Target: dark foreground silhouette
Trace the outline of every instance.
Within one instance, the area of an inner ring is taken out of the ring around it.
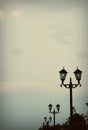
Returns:
[[[88,130],[88,124],[87,124],[84,116],[77,113],[76,113],[72,116],[71,120],[69,117],[68,119],[63,125],[57,124],[59,125],[55,125],[55,127],[53,126],[46,125],[38,129],[39,130]]]

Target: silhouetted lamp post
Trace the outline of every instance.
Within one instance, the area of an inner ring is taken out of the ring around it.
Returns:
[[[60,107],[60,105],[58,104],[56,105],[57,111],[55,111],[55,107],[52,112],[52,106],[53,108],[52,104],[50,104],[48,105],[49,109],[49,112],[53,114],[54,128],[55,126],[55,114],[59,113]]]
[[[82,71],[78,69],[78,66],[77,69],[74,71],[75,77],[78,82],[77,84],[73,84],[72,82],[72,78],[70,76],[70,80],[69,84],[65,84],[64,82],[66,78],[67,73],[68,73],[64,68],[63,66],[63,69],[60,71],[59,71],[61,82],[61,87],[64,86],[64,87],[69,89],[70,91],[70,116],[71,118],[73,113],[72,108],[73,107],[72,100],[72,89],[78,87],[76,86],[81,86],[80,82],[81,78]]]
[[[50,116],[48,120],[47,117],[44,117],[43,128],[46,124],[46,126],[50,125],[48,124],[51,123],[52,119],[52,116],[51,118]]]

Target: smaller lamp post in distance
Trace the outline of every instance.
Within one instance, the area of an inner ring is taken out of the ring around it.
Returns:
[[[72,110],[72,106],[73,108],[72,101],[72,89],[78,87],[76,86],[81,86],[80,82],[81,78],[82,71],[78,69],[78,66],[77,68],[74,72],[76,79],[78,82],[77,84],[73,84],[72,82],[72,78],[70,76],[70,83],[69,84],[65,84],[64,82],[66,78],[67,73],[68,73],[64,68],[63,66],[63,69],[60,71],[59,71],[61,83],[60,87],[61,85],[61,87],[64,86],[64,87],[69,89],[70,91],[70,116],[71,118],[73,113]]]
[[[53,114],[53,118],[54,126],[55,128],[55,114],[59,113],[60,107],[60,105],[58,104],[56,105],[57,111],[55,111],[55,108],[52,110],[53,105],[51,104],[48,105],[49,111],[49,113]]]
[[[49,122],[50,124],[52,120],[52,116],[51,118],[50,116],[48,120],[47,117],[44,117],[43,127],[44,126],[49,126]]]

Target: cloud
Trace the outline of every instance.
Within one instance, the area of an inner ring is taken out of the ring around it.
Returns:
[[[14,10],[12,13],[12,17],[15,18],[19,18],[23,16],[23,12],[20,10]]]
[[[58,88],[57,84],[56,87],[52,87],[54,86],[50,83],[43,82],[39,81],[27,81],[23,80],[25,81],[1,81],[0,84],[0,92],[4,92],[7,91],[5,92],[10,91],[11,92],[16,90],[20,91],[21,89],[21,92],[24,91],[26,92],[30,90],[30,92],[36,92],[37,94],[37,92],[41,94],[42,93],[43,94],[44,93],[48,93],[52,95],[52,94],[56,94],[57,95],[59,91],[59,94],[65,93],[64,92],[60,87],[58,92]]]
[[[4,17],[4,14],[2,10],[0,10],[0,19],[1,21]]]
[[[18,48],[13,48],[11,54],[14,55],[20,55],[24,54],[24,49]]]
[[[88,58],[88,53],[86,52],[79,52],[78,54],[79,58]]]

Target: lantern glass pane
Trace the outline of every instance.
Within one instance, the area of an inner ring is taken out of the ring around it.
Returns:
[[[82,74],[78,73],[76,74],[75,75],[77,80],[80,80],[81,79],[81,75]]]
[[[50,111],[52,108],[52,104],[49,104],[48,106]]]
[[[60,108],[60,105],[58,103],[56,106],[57,110],[61,109]]]
[[[60,79],[63,80],[65,80],[66,74],[65,73],[61,73],[60,75]]]
[[[49,117],[50,123],[52,121],[52,117]]]

